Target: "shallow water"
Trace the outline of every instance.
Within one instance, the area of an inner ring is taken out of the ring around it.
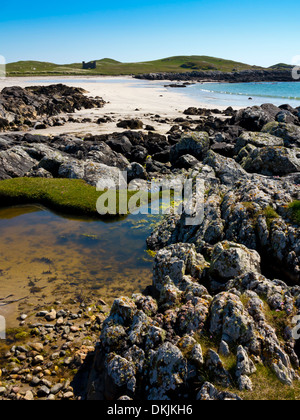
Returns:
[[[13,299],[22,299],[26,297],[31,304],[78,297],[82,296],[99,297],[110,303],[122,294],[128,295],[141,291],[152,282],[152,268],[153,260],[146,250],[146,240],[159,216],[132,215],[126,218],[107,222],[96,220],[64,217],[37,206],[19,206],[0,210],[0,298],[13,293]],[[17,304],[0,307],[0,314],[6,317],[8,322],[15,320]]]
[[[264,103],[272,103],[278,106],[284,104],[289,104],[292,106],[296,107],[300,106],[300,82],[278,82],[274,83],[266,82],[264,83],[207,83],[191,85],[185,89],[186,94],[204,103],[226,106],[243,106],[241,107],[256,105],[260,105]],[[248,100],[251,96],[252,100]]]

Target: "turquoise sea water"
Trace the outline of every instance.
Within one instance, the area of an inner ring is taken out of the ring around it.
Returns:
[[[199,83],[186,87],[185,93],[203,103],[219,105],[243,106],[260,105],[267,102],[277,105],[288,104],[295,107],[300,106],[300,82],[278,82],[274,83],[205,83],[201,84]]]

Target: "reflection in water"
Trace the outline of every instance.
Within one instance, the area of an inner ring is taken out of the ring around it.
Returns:
[[[113,299],[123,294],[128,295],[142,290],[152,282],[152,258],[147,254],[145,241],[158,217],[139,215],[108,223],[98,220],[63,217],[40,207],[32,206],[19,206],[0,210],[0,297],[12,294],[17,298],[28,296],[32,299],[42,300],[46,302],[52,299],[73,298],[81,296],[100,297],[111,303]],[[6,309],[1,308],[0,314]]]

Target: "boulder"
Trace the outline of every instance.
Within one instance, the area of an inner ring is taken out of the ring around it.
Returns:
[[[113,138],[107,141],[107,145],[113,150],[118,153],[120,153],[126,156],[130,155],[130,153],[133,147],[130,141],[126,136],[123,136],[119,138]]]
[[[169,400],[172,394],[174,393],[178,394],[178,389],[185,384],[187,375],[187,362],[179,348],[168,342],[160,346],[158,350],[152,355],[150,362],[149,374],[150,390],[148,396],[148,400]]]
[[[268,133],[260,133],[248,132],[244,132],[236,141],[235,149],[235,153],[238,154],[241,150],[242,149],[249,144],[250,144],[256,147],[280,146],[284,146],[284,141],[280,138],[272,135]]]
[[[30,171],[38,162],[30,157],[28,153],[20,146],[15,146],[8,150],[0,151],[0,180],[8,179],[18,177],[24,177],[26,173]]]
[[[270,147],[255,148],[250,150],[248,155],[242,159],[241,164],[242,168],[251,173],[259,173],[265,175],[287,175],[291,173],[295,173],[300,171],[300,148],[288,149],[284,147],[274,146]]]
[[[191,155],[199,160],[203,160],[203,159],[208,151],[209,150],[210,142],[208,134],[205,132],[195,132],[191,133],[187,133],[182,136],[180,141],[170,149],[170,160],[172,164],[176,164],[177,160],[184,155]]]
[[[267,124],[262,128],[262,133],[268,133],[277,137],[283,139],[285,147],[300,147],[300,127],[293,124],[274,121]]]
[[[221,283],[225,283],[229,280],[246,273],[251,272],[260,273],[260,263],[261,261],[260,256],[257,251],[251,250],[244,246],[233,242],[223,241],[225,242],[218,243],[213,249],[211,265],[209,270],[209,274],[212,279]]]
[[[128,120],[123,120],[118,123],[117,126],[118,127],[126,129],[143,129],[143,122],[137,119],[130,119]]]
[[[179,168],[190,169],[197,165],[199,162],[194,156],[187,154],[188,155],[184,155],[178,158],[175,164],[175,166]]]
[[[260,131],[268,122],[274,121],[275,117],[270,114],[266,108],[265,110],[258,106],[248,108],[239,110],[234,118],[234,122],[247,130],[252,131]],[[281,110],[277,109],[277,113]]]
[[[197,395],[196,400],[205,401],[217,401],[232,400],[239,401],[242,399],[239,397],[235,394],[225,391],[218,391],[215,387],[215,386],[208,382],[205,382],[201,389]]]

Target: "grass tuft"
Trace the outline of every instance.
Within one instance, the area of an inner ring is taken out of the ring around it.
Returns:
[[[82,180],[68,179],[23,178],[15,178],[7,180],[0,181],[0,206],[3,207],[15,205],[30,204],[40,204],[57,211],[64,213],[96,217],[100,217],[97,211],[96,206],[97,200],[104,193],[96,190],[96,188],[86,183]],[[133,192],[128,192],[129,199]],[[119,212],[117,199],[117,213]]]
[[[289,205],[289,209],[291,213],[291,217],[294,223],[295,223],[300,226],[300,200],[296,200]]]

